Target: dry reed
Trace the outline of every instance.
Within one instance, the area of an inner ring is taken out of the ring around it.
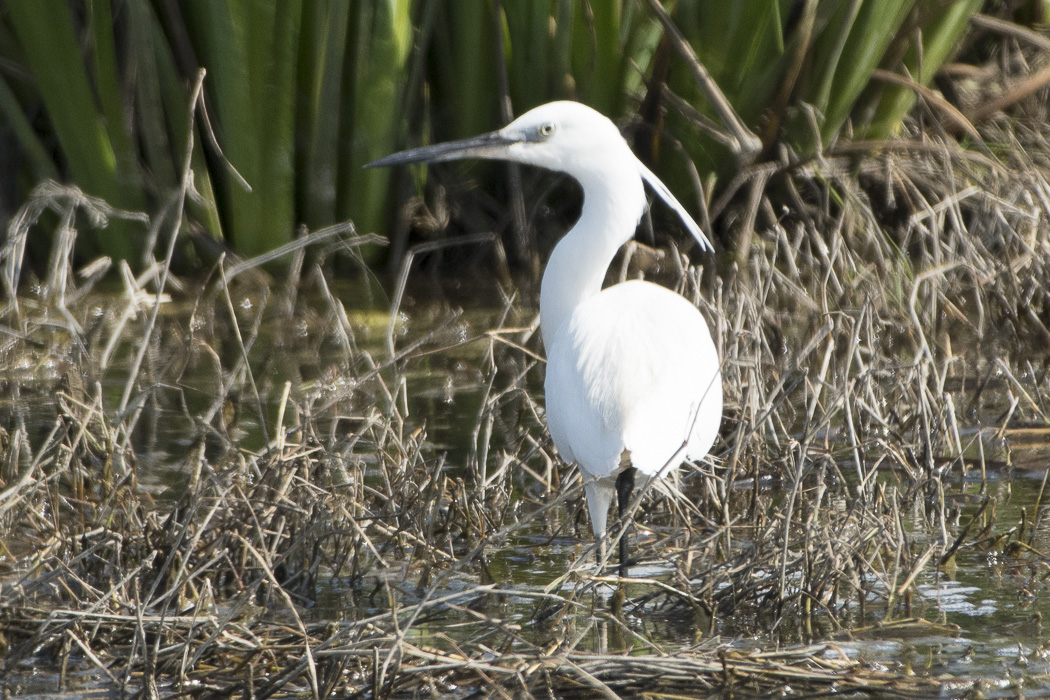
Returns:
[[[1003,148],[997,159],[915,132],[903,147],[868,151],[829,148],[815,163],[785,163],[760,175],[792,204],[780,214],[768,194],[750,198],[756,237],[738,267],[717,276],[671,254],[658,273],[705,310],[722,351],[728,411],[714,461],[684,467],[677,480],[647,490],[636,509],[639,575],[616,614],[606,604],[613,582],[594,567],[578,476],[555,459],[534,392],[540,361],[531,304],[509,297],[490,331],[445,311],[409,325],[360,324],[333,291],[331,259],[369,241],[347,228],[308,235],[280,252],[292,261],[282,282],[271,283],[256,261],[221,262],[203,284],[170,273],[181,218],[155,220],[113,210],[69,187],[43,186],[11,224],[3,255],[0,496],[0,645],[6,690],[16,694],[31,667],[53,669],[57,687],[96,686],[144,695],[410,697],[447,694],[526,697],[763,695],[776,692],[924,696],[980,690],[980,681],[898,673],[846,655],[835,640],[874,633],[893,638],[952,635],[956,629],[914,618],[934,612],[915,594],[920,581],[937,580],[960,553],[992,550],[1021,566],[1046,561],[1033,539],[1042,524],[1042,490],[1030,523],[997,523],[994,510],[1013,467],[1009,445],[1035,433],[1046,441],[1050,419],[1050,183],[1044,137],[1013,122],[985,126]],[[95,226],[114,215],[169,229],[168,250],[137,277],[123,266],[121,299],[92,294],[108,261],[77,265],[71,253],[78,226]],[[476,398],[466,449],[451,451],[433,443],[424,418],[410,410],[442,361],[452,366],[434,400],[455,397],[460,373]],[[57,213],[51,266],[43,280],[27,280],[21,263],[28,232],[46,227],[48,210]],[[557,571],[538,583],[505,561],[553,557]],[[158,492],[147,459],[166,462],[179,486]],[[672,626],[678,636],[653,634],[652,625]],[[320,603],[336,590],[338,614]]]

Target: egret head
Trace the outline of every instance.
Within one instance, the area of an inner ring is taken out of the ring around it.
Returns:
[[[527,112],[498,132],[508,140],[507,151],[503,158],[566,173],[582,181],[593,171],[624,170],[630,172],[636,159],[615,124],[603,115],[582,103],[561,101],[543,105]]]
[[[580,166],[614,157],[634,159],[618,129],[609,119],[584,104],[568,101],[560,101],[543,105],[527,112],[502,129],[475,137],[408,150],[378,160],[365,167],[444,161],[473,158],[509,160],[565,172],[575,176]]]
[[[416,163],[437,162],[471,158],[509,160],[567,173],[587,188],[587,183],[597,177],[637,177],[647,182],[662,199],[677,212],[703,249],[712,250],[711,244],[690,215],[659,179],[635,157],[615,124],[606,117],[588,106],[573,101],[557,101],[537,107],[525,113],[502,129],[478,136],[399,152],[370,163],[365,167],[376,167]]]

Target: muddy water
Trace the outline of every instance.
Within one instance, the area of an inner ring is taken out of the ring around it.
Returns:
[[[911,614],[941,625],[890,631],[862,627],[851,634],[831,632],[829,654],[863,658],[905,672],[987,679],[986,696],[1013,696],[1022,685],[1031,697],[1050,690],[1050,650],[1040,621],[1050,622],[1050,527],[1041,522],[1031,542],[1031,557],[1007,557],[991,540],[986,548],[964,547],[946,568],[925,567],[909,602]],[[394,335],[397,348],[405,348],[438,329],[399,378],[405,422],[410,429],[426,429],[425,460],[443,458],[452,470],[466,466],[476,443],[477,417],[486,398],[490,397],[491,343],[485,332],[496,326],[526,328],[532,321],[532,311],[489,309],[460,314],[417,300],[402,316]],[[353,333],[350,347],[331,333],[333,319],[323,314],[260,326],[255,347],[271,347],[277,333],[296,339],[279,343],[278,355],[249,350],[260,400],[240,392],[224,438],[254,451],[264,447],[274,424],[284,383],[290,382],[292,401],[311,395],[318,409],[355,389],[344,370],[355,353],[369,352],[379,363],[386,355],[386,313],[353,309],[354,290],[343,289]],[[1033,523],[1050,458],[1050,433],[1038,427],[1013,429],[997,439],[989,427],[982,434],[984,471],[978,469],[975,455],[966,475],[946,475],[961,522],[977,512],[986,495],[994,498],[998,523]],[[178,400],[160,389],[147,405],[135,442],[142,485],[156,492],[160,504],[187,479],[186,457],[196,432],[194,417],[206,410],[216,391],[217,371],[202,352],[192,358],[170,358],[180,363]],[[489,576],[521,596],[503,595],[493,605],[507,625],[520,625],[522,638],[539,645],[545,642],[543,626],[532,626],[539,596],[590,546],[588,532],[570,528],[557,536],[525,529],[486,555]],[[649,643],[667,652],[690,647],[712,634],[706,623],[648,614],[643,606],[631,621]],[[383,605],[338,577],[323,582],[317,603],[309,613],[315,619],[357,619],[380,611]],[[647,646],[612,634],[584,605],[576,622],[581,650],[645,652]],[[450,610],[432,625],[422,624],[416,630],[428,645],[445,646],[444,637],[470,638],[475,615]],[[17,409],[38,432],[48,429],[54,408],[46,395],[29,399]],[[100,378],[107,403],[116,406],[126,381],[126,356]],[[235,342],[203,339],[225,368],[237,364]],[[247,293],[233,301],[241,324],[250,328],[260,300]],[[918,542],[935,542],[928,523],[917,513],[901,514]],[[195,329],[193,308],[173,306],[165,311],[173,328]],[[393,571],[403,605],[412,603],[415,572]],[[672,574],[661,562],[643,562],[632,571],[634,576],[658,579]],[[522,385],[537,402],[542,398],[541,369],[525,372]],[[31,385],[33,373],[61,372],[61,362],[24,365],[25,381]],[[443,583],[451,591],[477,585],[477,575],[455,574]],[[494,362],[505,375],[525,368],[529,354],[518,351],[509,366]],[[1006,392],[993,386],[985,392],[1003,391],[999,401],[985,396],[984,405],[991,415],[1008,403]],[[867,581],[873,600],[898,582]],[[792,640],[738,639],[742,648]],[[590,606],[602,608],[610,591],[598,587]],[[163,383],[163,351],[158,348],[157,381]],[[519,331],[506,337],[516,342],[529,334]],[[973,445],[977,428],[962,436]],[[959,395],[955,405],[967,405],[966,396]]]

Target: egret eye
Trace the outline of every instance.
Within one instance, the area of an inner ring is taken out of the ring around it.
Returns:
[[[540,134],[545,137],[549,137],[553,135],[555,131],[555,124],[551,121],[540,126],[539,131]]]

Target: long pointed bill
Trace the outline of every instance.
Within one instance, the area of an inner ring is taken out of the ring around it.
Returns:
[[[474,137],[407,150],[390,155],[369,163],[363,167],[382,167],[415,163],[425,163],[447,161],[470,158],[495,159],[506,158],[508,147],[519,140],[500,132],[496,131]]]
[[[706,235],[682,205],[656,175],[649,170],[644,164],[638,161],[638,165],[641,176],[645,182],[649,184],[659,197],[673,209],[679,216],[690,232],[698,242],[702,250],[713,252],[713,247]]]

